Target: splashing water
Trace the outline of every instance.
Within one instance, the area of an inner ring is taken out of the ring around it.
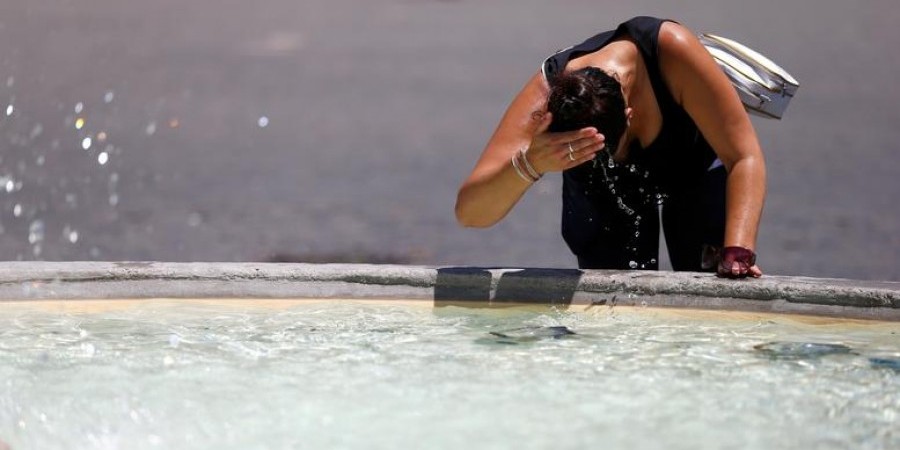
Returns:
[[[598,173],[603,180],[597,185],[603,186],[614,199],[617,208],[623,215],[634,218],[623,223],[629,223],[632,229],[627,233],[629,237],[625,247],[637,260],[642,216],[638,214],[638,210],[642,210],[648,205],[654,204],[658,207],[662,205],[665,198],[649,181],[650,175],[649,170],[640,170],[637,164],[630,163],[626,164],[616,163],[608,149],[597,154],[593,162],[593,169],[588,178],[588,187],[594,187],[594,172]],[[640,263],[633,259],[628,266],[633,269],[643,268],[657,264],[654,257],[651,261]],[[591,194],[586,191],[586,197]]]
[[[14,242],[9,259],[68,258],[85,258],[78,251],[78,244],[91,239],[78,230],[84,226],[84,211],[89,210],[93,221],[99,216],[108,221],[116,220],[115,208],[119,201],[107,202],[110,197],[118,197],[118,175],[114,170],[114,152],[119,152],[106,129],[98,129],[114,115],[109,107],[114,95],[111,90],[106,92],[99,107],[87,107],[94,104],[89,99],[66,105],[60,104],[50,108],[36,103],[30,98],[17,98],[12,90],[16,85],[14,76],[7,76],[5,86],[11,99],[6,107],[6,116],[0,115],[0,145],[4,149],[0,158],[0,224],[7,243]],[[39,122],[30,111],[48,110],[54,110],[59,121],[43,116]]]

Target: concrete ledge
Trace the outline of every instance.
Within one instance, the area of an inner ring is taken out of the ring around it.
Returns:
[[[900,283],[771,276],[758,279],[726,280],[702,273],[518,268],[444,267],[342,264],[100,262],[1,262],[0,267],[0,300],[179,298],[336,298],[429,300],[437,305],[500,306],[515,304],[578,305],[642,305],[662,307],[715,309],[803,314],[900,321]]]

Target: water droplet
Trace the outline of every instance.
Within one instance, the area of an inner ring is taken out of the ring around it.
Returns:
[[[15,183],[14,179],[9,178],[5,184],[5,189],[7,193],[12,193],[15,188]]]
[[[77,242],[79,238],[79,235],[77,231],[72,229],[69,225],[66,225],[63,230],[63,238],[67,240],[73,244]]]
[[[114,98],[114,92],[110,90],[111,91],[107,91],[104,96],[104,102],[107,103],[107,104],[112,102]]]
[[[635,173],[637,170],[634,164],[629,166],[629,170],[631,173]]]
[[[33,247],[32,252],[35,257],[39,257],[41,255],[42,251],[42,246],[39,244],[35,244]]]
[[[92,144],[92,140],[91,137],[87,137],[82,140],[82,144],[81,145],[84,150],[89,150]]]
[[[202,222],[202,217],[199,213],[195,212],[190,214],[189,215],[187,220],[189,226],[194,227],[199,226]]]
[[[173,357],[168,355],[163,358],[163,362],[164,366],[170,366],[174,364],[175,362]]]
[[[258,119],[257,123],[260,128],[264,128],[268,126],[269,122],[269,121],[268,117],[264,116],[262,116]]]
[[[110,174],[109,181],[111,185],[113,185],[117,183],[119,179],[119,174],[114,172]]]
[[[110,206],[116,206],[119,202],[119,198],[118,194],[111,194],[109,198],[109,202]]]
[[[75,104],[74,111],[76,114],[80,114],[83,110],[84,108],[84,104],[81,102],[79,102]]]
[[[97,134],[97,140],[100,142],[104,142],[107,138],[107,133],[102,131]]]
[[[12,104],[9,104],[6,109],[6,116],[11,116],[13,113],[15,108],[14,107]]]
[[[146,126],[145,131],[145,133],[149,136],[155,134],[157,127],[156,122],[151,122]]]
[[[98,163],[101,165],[105,165],[108,161],[108,153],[104,152],[101,152],[98,156]]]
[[[650,262],[652,263],[650,264],[655,264],[657,262],[656,258],[651,258]]]
[[[22,214],[22,208],[21,204],[15,204],[13,209],[13,213],[14,217],[20,217]]]
[[[41,220],[35,220],[30,224],[29,229],[29,233],[28,240],[30,244],[36,244],[42,241],[44,237],[44,222]]]
[[[33,140],[39,136],[43,131],[43,126],[39,123],[33,127],[31,131],[29,136],[31,140]]]
[[[84,127],[85,123],[85,120],[82,118],[77,118],[74,123],[76,130],[80,130]]]
[[[633,269],[637,268],[638,266],[637,262],[635,261],[629,261],[629,267]]]
[[[637,230],[634,234],[635,237],[639,237],[640,236],[640,232],[637,232]]]
[[[12,87],[15,81],[13,76],[9,76],[6,81],[6,87]]]
[[[180,122],[179,119],[175,118],[171,118],[168,123],[169,127],[175,129],[173,128],[177,128],[180,126]]]

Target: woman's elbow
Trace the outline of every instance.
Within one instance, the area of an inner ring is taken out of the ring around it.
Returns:
[[[455,208],[455,216],[458,224],[463,227],[470,228],[487,228],[495,224],[498,220],[491,220],[471,210],[471,208],[467,208],[464,202],[458,199]]]
[[[463,227],[468,228],[487,228],[493,225],[496,221],[487,221],[478,217],[464,214],[457,209],[456,214],[456,219],[458,224]]]

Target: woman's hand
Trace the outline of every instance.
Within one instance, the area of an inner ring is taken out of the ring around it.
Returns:
[[[733,247],[725,247],[722,251],[716,274],[721,277],[730,278],[761,277],[762,273],[761,269],[756,265],[756,254],[751,250],[741,247],[731,246]]]
[[[526,156],[530,164],[541,175],[548,172],[555,172],[567,170],[594,159],[596,154],[604,148],[604,136],[598,132],[596,128],[588,127],[573,131],[563,132],[547,132],[552,120],[552,114],[548,112],[537,112],[532,115],[532,140],[526,152]]]
[[[550,113],[542,112],[546,107],[549,89],[542,73],[536,72],[510,105],[471,173],[460,187],[455,208],[456,218],[461,225],[469,227],[488,227],[503,219],[533,183],[517,173],[512,161],[521,159],[518,152],[523,152],[526,160],[519,169],[529,172],[533,168],[538,178],[545,173],[569,169],[592,159],[603,147],[604,137],[594,128],[590,127],[575,131],[555,133],[547,132],[553,119]],[[569,147],[571,143],[571,159]]]

